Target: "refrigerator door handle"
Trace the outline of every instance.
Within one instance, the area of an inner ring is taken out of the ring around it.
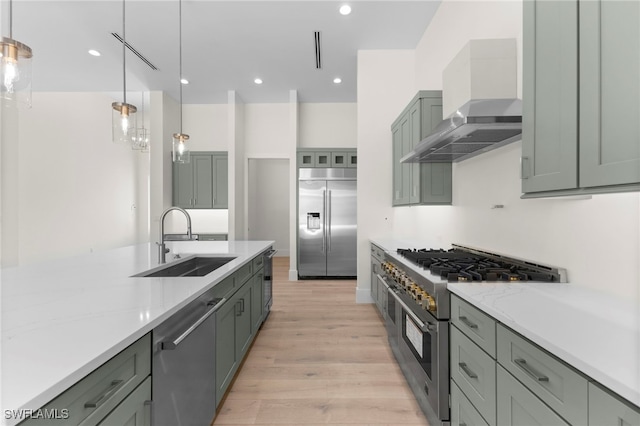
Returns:
[[[329,190],[328,193],[328,199],[327,216],[326,214],[328,224],[327,229],[327,235],[328,233],[327,242],[327,252],[331,252],[331,200],[331,190]]]
[[[322,238],[322,248],[321,253],[325,253],[327,241],[326,240],[326,212],[327,214],[326,205],[326,190],[323,190],[323,214],[324,216],[322,220],[323,221]]]

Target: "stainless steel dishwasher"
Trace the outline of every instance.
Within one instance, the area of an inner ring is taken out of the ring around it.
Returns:
[[[209,425],[214,417],[216,408],[215,349],[216,312],[227,299],[213,298],[213,290],[209,290],[153,330],[152,395],[153,405],[152,426],[194,426]]]
[[[264,260],[263,265],[263,271],[264,275],[263,282],[263,295],[264,307],[263,324],[267,318],[270,312],[271,307],[273,302],[272,298],[273,282],[273,258],[277,252],[277,250],[271,248],[263,253]]]

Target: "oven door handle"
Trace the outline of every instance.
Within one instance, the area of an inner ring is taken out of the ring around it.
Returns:
[[[435,325],[429,323],[425,323],[417,317],[414,313],[397,295],[394,291],[390,289],[390,292],[398,303],[405,309],[407,313],[418,325],[419,329],[423,332],[429,332],[435,329]]]
[[[386,288],[388,292],[390,289],[389,285],[387,284],[385,279],[379,274],[376,274],[377,277],[379,281],[381,281]]]

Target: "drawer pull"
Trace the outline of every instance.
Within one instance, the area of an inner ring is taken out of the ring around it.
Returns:
[[[473,379],[476,379],[478,376],[465,364],[467,363],[458,363],[459,366],[467,376]]]
[[[121,380],[113,380],[110,384],[108,388],[100,395],[84,404],[84,408],[96,408],[110,398],[125,382]]]
[[[514,360],[517,366],[524,371],[524,372],[535,380],[541,382],[548,382],[549,378],[537,372],[527,365],[526,360],[518,358]]]
[[[478,327],[478,325],[472,322],[465,316],[460,316],[459,318],[462,323],[464,324],[468,327],[473,329],[477,329]]]

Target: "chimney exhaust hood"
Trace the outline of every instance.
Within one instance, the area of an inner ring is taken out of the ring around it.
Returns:
[[[400,159],[400,163],[428,162],[439,163],[458,162],[521,139],[522,127],[522,104],[520,99],[477,99],[470,100],[447,118],[438,124],[432,133],[417,144],[414,150]]]

